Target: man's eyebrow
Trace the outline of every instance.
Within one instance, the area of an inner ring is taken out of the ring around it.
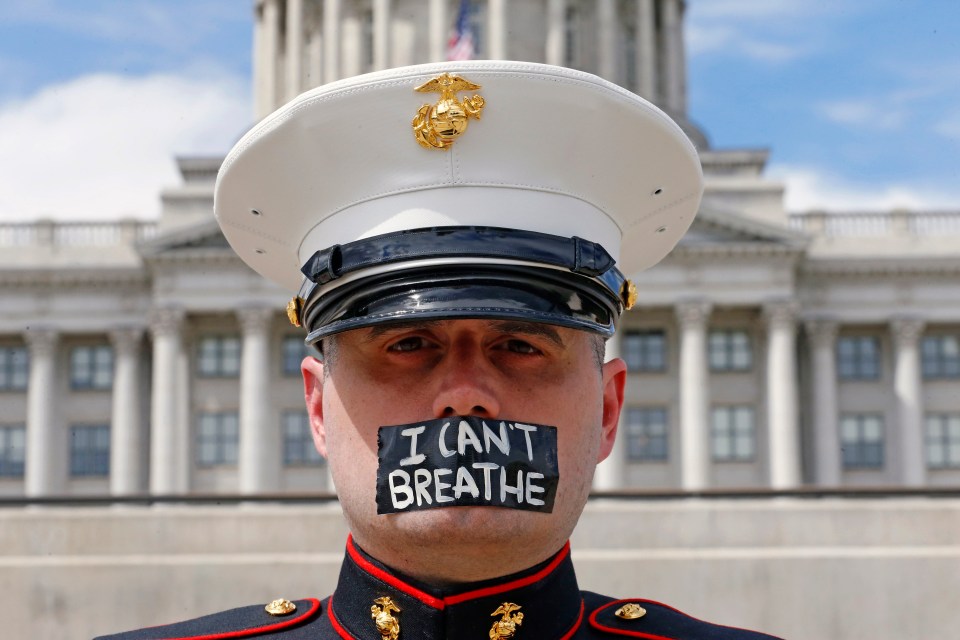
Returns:
[[[542,337],[561,347],[566,346],[559,332],[550,325],[530,322],[505,320],[487,322],[488,327],[503,333],[512,333]],[[425,329],[449,321],[444,319],[437,320],[413,320],[371,326],[363,338],[363,342],[369,342],[389,333],[417,328]]]
[[[550,325],[537,323],[518,321],[490,321],[489,325],[499,331],[506,333],[513,333],[538,336],[549,340],[559,346],[564,348],[565,344],[559,332]]]
[[[444,320],[411,320],[375,325],[368,328],[367,334],[363,338],[365,342],[369,342],[389,333],[416,328],[428,328],[444,322]]]

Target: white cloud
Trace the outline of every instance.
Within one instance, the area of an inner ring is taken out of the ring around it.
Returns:
[[[819,104],[816,110],[829,120],[836,123],[877,130],[892,130],[899,129],[903,124],[907,116],[901,105],[902,101],[890,100],[879,96],[870,99],[856,100],[843,100]]]
[[[932,210],[941,209],[955,210],[960,202],[960,188],[952,192],[919,184],[898,183],[876,184],[851,181],[844,178],[826,173],[820,168],[789,165],[771,165],[767,173],[768,177],[781,181],[786,185],[785,200],[786,209],[791,212],[802,212],[812,210],[843,211],[886,211],[899,208]]]
[[[953,113],[947,116],[934,125],[934,131],[939,134],[954,140],[960,141],[960,114]]]
[[[688,54],[693,57],[716,53],[739,55],[758,61],[769,62],[783,62],[795,59],[807,53],[805,47],[781,42],[776,42],[752,37],[732,27],[721,25],[706,25],[690,24],[686,27],[685,38]]]
[[[818,15],[830,11],[830,3],[814,2],[807,0],[697,0],[692,5],[692,9],[700,16],[712,19],[751,20],[780,20],[802,16]]]
[[[154,217],[159,211],[159,192],[163,187],[178,184],[174,155],[224,153],[252,121],[246,82],[222,73],[190,72],[180,75],[158,75],[135,77],[101,74],[84,76],[59,85],[48,86],[29,98],[0,105],[0,220],[13,221],[49,217],[61,220],[111,219],[125,216]]]
[[[240,2],[225,2],[221,0],[192,0],[175,2],[167,1],[159,3],[154,0],[90,1],[79,3],[68,0],[4,0],[4,10],[0,15],[0,23],[15,25],[34,25],[79,34],[92,39],[122,42],[146,43],[172,49],[214,34],[225,21],[235,20],[244,13],[237,10]]]

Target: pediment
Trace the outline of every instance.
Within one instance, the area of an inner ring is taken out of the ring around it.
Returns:
[[[805,235],[792,229],[727,211],[705,209],[701,209],[688,232],[680,241],[679,246],[692,248],[706,246],[729,245],[743,245],[772,246],[800,249],[809,242]]]
[[[178,254],[194,254],[198,252],[214,252],[232,254],[233,250],[228,243],[215,219],[196,224],[171,230],[166,233],[162,232],[147,242],[139,245],[138,249],[145,258],[156,257],[174,257]]]

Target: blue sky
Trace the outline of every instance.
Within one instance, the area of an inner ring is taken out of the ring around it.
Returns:
[[[876,210],[900,206],[960,209],[960,3],[952,0],[688,0],[687,21],[689,111],[716,148],[770,148],[769,176],[786,182],[788,209]],[[250,63],[252,0],[3,0],[0,17],[0,222],[45,217],[69,220],[156,216],[160,189],[178,182],[172,157],[178,154],[222,154],[251,122]]]

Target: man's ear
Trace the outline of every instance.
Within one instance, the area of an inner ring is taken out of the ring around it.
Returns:
[[[603,409],[601,439],[597,462],[600,462],[607,458],[612,451],[617,433],[618,424],[624,401],[624,391],[627,367],[625,362],[619,358],[614,358],[603,365],[602,372],[603,396]]]
[[[325,459],[327,456],[326,438],[323,411],[323,397],[324,363],[312,356],[306,356],[300,365],[304,383],[304,394],[311,432],[316,449]]]

